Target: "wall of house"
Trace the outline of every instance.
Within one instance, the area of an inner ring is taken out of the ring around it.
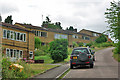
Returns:
[[[10,40],[10,39],[6,39],[2,37],[2,47],[3,47],[3,53],[6,54],[6,48],[9,48],[10,49],[22,50],[23,51],[23,58],[29,58],[29,52],[28,52],[30,50],[30,51],[33,51],[34,54],[34,33],[29,33],[27,31],[22,31],[17,29],[7,28],[7,27],[2,27],[3,29],[2,29],[2,32],[1,32],[3,36],[3,31],[5,28],[6,30],[11,30],[11,31],[20,32],[20,33],[25,33],[26,34],[26,42],[23,42],[23,41]],[[29,43],[28,43],[28,40],[29,40]],[[28,49],[30,49],[28,50]],[[28,35],[29,35],[29,36]]]

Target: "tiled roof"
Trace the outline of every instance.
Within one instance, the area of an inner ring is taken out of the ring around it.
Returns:
[[[102,34],[102,33],[97,32],[89,30],[83,29],[81,31],[83,30],[95,33]],[[80,32],[80,31],[79,30],[79,32]]]
[[[18,26],[17,25],[13,25],[8,23],[3,23],[2,21],[2,26],[5,27],[11,28],[24,31],[31,32],[33,31],[31,31],[26,29]]]
[[[27,28],[37,29],[42,30],[54,32],[58,33],[69,34],[70,35],[74,34],[78,34],[87,36],[91,36],[92,37],[91,35],[86,34],[77,32],[69,31],[70,30],[57,29],[46,28],[38,26],[34,26],[32,25],[19,23],[14,23],[20,25],[21,25]]]

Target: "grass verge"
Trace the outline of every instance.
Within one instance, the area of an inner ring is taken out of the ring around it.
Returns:
[[[63,77],[64,79],[64,77],[70,70],[70,68],[65,72],[58,78],[57,79],[57,80],[61,80]]]
[[[46,71],[55,67],[58,67],[58,65],[54,65],[44,64],[29,64],[31,69],[31,76],[29,77],[39,74],[44,73]]]
[[[50,57],[49,55],[46,55],[42,56],[35,56],[35,60],[44,60],[44,63],[47,64],[51,64],[53,61]]]
[[[120,62],[120,54],[115,54],[114,52],[113,56],[116,61]]]

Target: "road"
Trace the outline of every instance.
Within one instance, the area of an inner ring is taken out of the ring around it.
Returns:
[[[118,62],[113,59],[112,54],[113,54],[112,51],[113,48],[108,48],[106,49],[105,49],[97,51],[95,55],[96,55],[96,60],[94,64],[95,64],[93,69],[91,68],[89,68],[89,66],[82,67],[78,67],[70,70],[66,75],[63,80],[65,79],[66,80],[65,78],[118,78]]]

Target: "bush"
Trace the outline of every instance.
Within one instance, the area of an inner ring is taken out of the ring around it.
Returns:
[[[79,47],[82,47],[84,45],[83,42],[79,42],[81,43],[78,43]]]
[[[3,80],[7,78],[11,79],[12,78],[27,78],[32,74],[27,74],[30,73],[31,69],[29,68],[29,64],[28,66],[25,62],[21,61],[19,61],[15,63],[11,62],[9,58],[7,58],[3,57],[2,64],[2,76]],[[10,65],[12,65],[13,64],[18,64],[24,67],[24,68],[21,72],[17,69],[11,68],[10,70]]]
[[[91,47],[92,45],[92,43],[88,43],[84,46],[88,47],[87,46]]]
[[[35,48],[39,49],[41,45],[41,41],[40,41],[39,37],[35,37]]]
[[[73,47],[78,47],[78,44],[75,42],[71,42],[73,43]]]
[[[110,43],[103,43],[102,42],[101,47],[108,47],[113,45]]]
[[[98,43],[102,43],[107,41],[107,39],[105,35],[103,34],[95,40],[97,44]]]
[[[35,52],[35,56],[41,56],[45,55],[49,53],[49,46],[45,45],[43,46],[42,46],[38,49],[33,52]]]
[[[67,47],[68,45],[68,41],[65,39],[56,39],[56,40],[51,42],[50,44],[49,42],[50,48],[49,50],[51,54],[51,58],[55,61],[53,62],[58,62],[62,61],[68,57]]]

